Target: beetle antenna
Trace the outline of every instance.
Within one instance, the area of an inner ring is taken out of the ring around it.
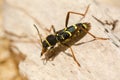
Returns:
[[[42,43],[42,39],[39,31],[36,25],[34,23],[33,25],[36,29],[41,43]]]

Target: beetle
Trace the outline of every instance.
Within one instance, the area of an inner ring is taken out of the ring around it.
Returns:
[[[51,32],[51,28],[53,30],[54,34],[50,34],[44,39],[46,40],[42,40],[41,36],[38,29],[36,25],[34,23],[34,26],[37,30],[40,40],[41,44],[42,42],[42,47],[41,56],[49,49],[47,48],[51,49],[54,48],[55,45],[59,42],[61,44],[70,48],[72,53],[72,56],[74,60],[80,68],[80,65],[76,58],[72,49],[71,46],[70,46],[66,44],[65,44],[67,40],[73,39],[72,38],[76,33],[78,34],[79,32],[80,36],[82,36],[81,33],[82,32],[84,32],[90,34],[94,39],[95,40],[99,39],[102,40],[106,40],[110,39],[108,38],[97,37],[92,34],[89,32],[88,33],[89,29],[90,31],[91,25],[89,22],[81,23],[74,24],[68,27],[68,25],[67,27],[68,23],[70,15],[70,14],[74,14],[84,16],[80,19],[82,20],[85,16],[88,11],[88,10],[90,6],[88,5],[86,10],[84,14],[71,11],[68,12],[66,17],[65,24],[65,28],[58,31],[56,31],[53,25],[51,26],[50,30]]]

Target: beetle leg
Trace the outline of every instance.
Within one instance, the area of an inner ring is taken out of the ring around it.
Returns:
[[[68,25],[68,21],[69,21],[70,14],[75,14],[83,16],[80,20],[81,21],[86,15],[89,9],[90,5],[88,5],[86,11],[83,13],[79,13],[71,11],[68,12],[66,18],[65,23],[65,27],[69,26]]]
[[[95,39],[93,40],[108,40],[110,38],[107,38],[97,37],[88,31],[84,29],[81,27],[82,30],[90,35]]]
[[[51,29],[54,33],[55,35],[56,33],[56,31],[54,25],[51,25],[50,29],[46,29],[48,28],[45,29],[49,32],[51,32]]]
[[[69,48],[70,48],[72,55],[72,56],[74,60],[80,68],[80,66],[81,66],[77,60],[74,54],[73,50],[69,45],[62,43],[61,44],[63,45]]]

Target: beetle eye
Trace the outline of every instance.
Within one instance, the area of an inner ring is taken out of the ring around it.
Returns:
[[[43,41],[42,45],[45,49],[46,48],[49,46],[46,42],[47,41]]]

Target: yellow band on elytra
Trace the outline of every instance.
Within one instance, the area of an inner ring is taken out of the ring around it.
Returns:
[[[67,33],[71,36],[73,35],[68,31],[64,31]]]
[[[73,27],[76,29],[77,29],[77,27],[74,23]]]
[[[87,29],[87,26],[84,24],[82,24],[85,29]]]
[[[62,37],[61,35],[62,39],[64,39],[63,35]]]

